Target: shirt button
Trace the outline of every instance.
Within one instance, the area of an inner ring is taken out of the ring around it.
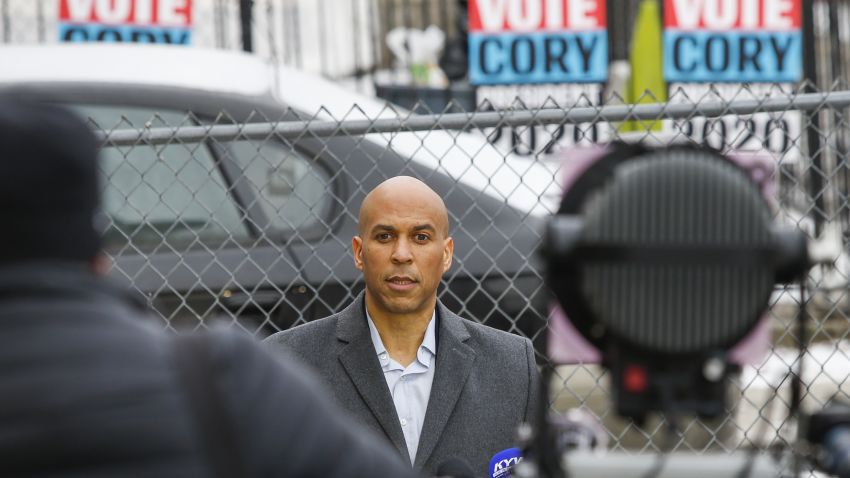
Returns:
[[[400,421],[402,427],[405,427],[407,424],[408,423],[406,419],[402,418]]]

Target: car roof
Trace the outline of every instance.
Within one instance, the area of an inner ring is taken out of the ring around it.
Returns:
[[[0,47],[0,64],[15,66],[0,69],[0,83],[37,82],[91,82],[158,86],[195,89],[251,96],[259,96],[272,93],[271,66],[257,57],[233,52],[151,45],[125,45],[90,43],[76,44],[10,46]]]
[[[0,69],[0,85],[36,83],[75,83],[149,86],[235,95],[254,99],[275,100],[282,105],[320,120],[403,118],[411,113],[389,105],[383,100],[353,92],[329,80],[241,52],[161,45],[89,43],[0,47],[0,64],[15,66]],[[479,132],[469,132],[436,130],[419,132],[368,134],[366,138],[430,168],[446,174],[511,206],[535,215],[546,215],[556,210],[560,192],[560,175],[554,165],[526,157],[500,152]]]

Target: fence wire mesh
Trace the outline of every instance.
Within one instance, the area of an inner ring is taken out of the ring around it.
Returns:
[[[806,297],[794,287],[778,288],[771,299],[769,323],[774,345],[768,355],[743,368],[730,394],[728,415],[713,421],[684,416],[672,444],[664,441],[665,422],[658,420],[639,425],[614,418],[605,371],[595,364],[556,366],[538,351],[541,366],[555,368],[550,404],[556,411],[578,406],[593,412],[604,424],[614,448],[643,451],[668,447],[698,451],[774,445],[791,441],[796,430],[785,419],[790,395],[787,371],[797,363],[794,318],[802,311],[813,344],[806,355],[804,406],[818,409],[836,392],[848,396],[850,309],[848,298],[848,222],[850,218],[848,171],[848,115],[850,92],[837,85],[829,91],[803,94],[807,86],[754,85],[747,87],[672,87],[668,103],[595,106],[594,97],[546,98],[533,108],[518,100],[504,108],[485,102],[478,111],[414,115],[388,105],[378,109],[356,106],[342,112],[323,109],[311,114],[290,110],[221,111],[218,115],[131,107],[77,106],[99,133],[103,144],[102,157],[106,247],[115,262],[114,275],[146,295],[166,328],[196,328],[223,321],[259,337],[340,311],[364,286],[349,254],[360,202],[366,193],[385,178],[405,173],[423,179],[443,197],[449,210],[456,255],[439,294],[446,306],[466,318],[531,338],[542,351],[551,297],[544,283],[539,249],[544,220],[558,208],[564,177],[580,153],[614,140],[650,142],[661,145],[685,142],[707,144],[729,154],[742,154],[765,167],[763,189],[777,203],[776,220],[798,226],[816,243],[814,247],[827,261],[810,272]]]

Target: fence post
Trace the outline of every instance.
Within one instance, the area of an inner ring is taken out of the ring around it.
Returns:
[[[806,125],[806,145],[812,165],[809,169],[809,180],[810,194],[813,199],[815,208],[812,214],[815,226],[815,234],[818,235],[822,229],[826,213],[824,195],[823,161],[821,157],[820,130],[820,115],[818,111],[812,111],[808,118],[809,120]],[[802,0],[803,40],[803,46],[804,92],[816,92],[818,88],[818,83],[816,51],[816,36],[814,26],[814,13],[815,0]]]
[[[243,51],[249,52],[253,52],[252,32],[252,16],[253,0],[239,0],[241,33],[242,47]]]

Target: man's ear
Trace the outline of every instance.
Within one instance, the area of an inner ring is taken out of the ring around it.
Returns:
[[[362,246],[362,238],[358,236],[352,236],[352,248],[354,259],[355,265],[359,270],[363,271]]]
[[[447,272],[451,266],[453,257],[453,239],[449,236],[445,241],[444,250],[444,254],[443,273]]]

